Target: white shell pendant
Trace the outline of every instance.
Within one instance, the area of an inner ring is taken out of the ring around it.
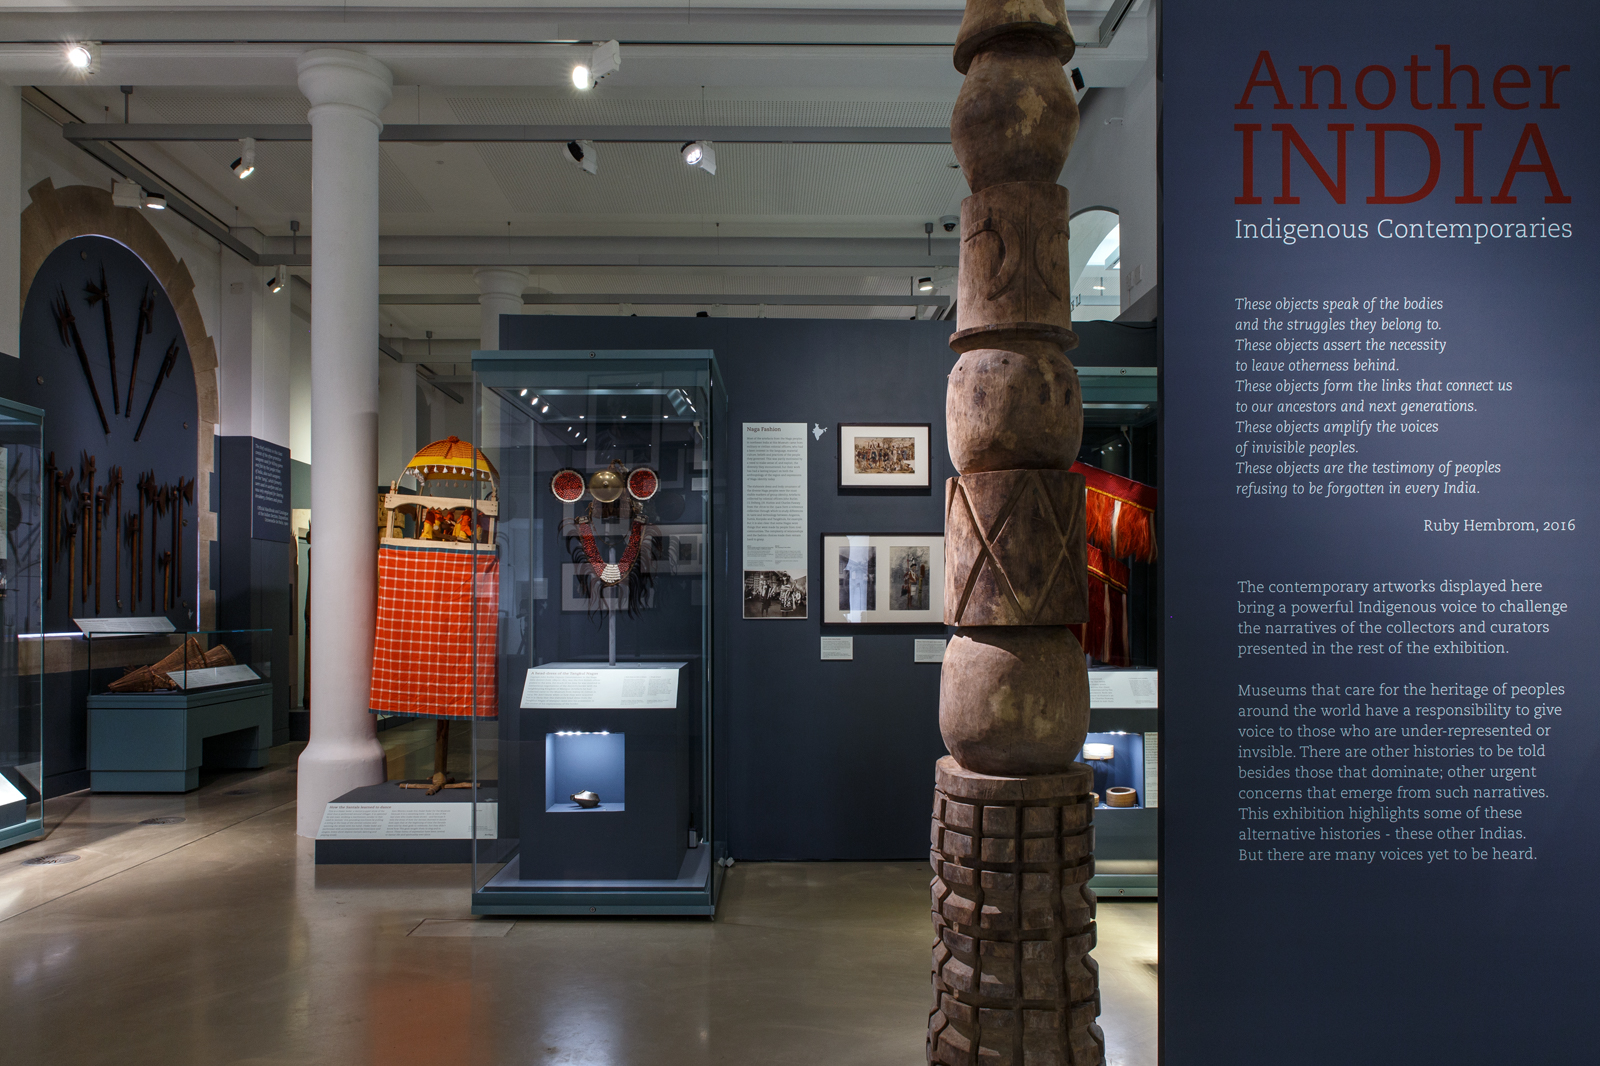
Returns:
[[[616,563],[607,563],[603,568],[600,575],[600,579],[604,585],[611,586],[619,584],[622,578],[622,574]]]

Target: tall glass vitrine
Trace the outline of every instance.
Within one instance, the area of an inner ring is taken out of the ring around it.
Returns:
[[[46,548],[43,520],[43,411],[0,398],[0,503],[0,664],[0,848],[37,836],[42,832],[43,755],[43,554]]]
[[[476,638],[475,684],[492,688],[498,717],[474,721],[473,752],[476,823],[472,903],[475,913],[713,914],[726,851],[717,816],[717,710],[722,671],[716,601],[728,586],[723,474],[726,399],[713,352],[691,351],[523,351],[474,353],[475,437],[499,475],[492,541],[479,546],[476,617],[497,632]]]

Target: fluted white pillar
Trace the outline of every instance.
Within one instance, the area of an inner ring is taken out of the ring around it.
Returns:
[[[299,761],[297,833],[315,837],[327,802],[351,789],[384,780],[384,758],[368,708],[376,611],[376,536],[373,504],[378,483],[378,211],[380,114],[392,97],[392,76],[386,67],[365,54],[339,49],[311,49],[298,62],[299,87],[312,106],[312,270],[316,293],[311,320],[312,549],[311,634],[315,644],[310,691],[310,740]]]
[[[526,288],[529,275],[527,269],[516,267],[481,267],[474,270],[474,278],[480,290],[479,302],[481,315],[479,348],[483,350],[500,350],[500,314],[523,314],[522,295]]]

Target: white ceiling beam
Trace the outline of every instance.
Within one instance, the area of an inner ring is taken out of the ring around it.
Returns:
[[[615,143],[680,143],[701,139],[730,143],[819,144],[949,144],[949,127],[779,126],[553,125],[479,124],[386,124],[380,134],[381,141],[416,143],[562,143],[582,139]],[[310,124],[209,123],[169,124],[70,123],[61,127],[67,140],[77,142],[227,142],[249,137],[258,141],[307,142],[312,140]]]
[[[958,265],[958,241],[953,238],[745,238],[379,236],[379,266],[520,266],[540,268],[575,266],[626,267],[765,267],[867,269],[913,272]],[[311,266],[311,238],[302,236],[292,249],[290,238],[265,237],[256,261],[263,266]]]

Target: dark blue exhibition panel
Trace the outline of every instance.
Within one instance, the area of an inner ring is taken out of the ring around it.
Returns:
[[[937,728],[939,666],[913,662],[913,640],[945,634],[944,626],[823,626],[815,602],[808,619],[743,620],[734,581],[721,608],[728,633],[730,691],[718,698],[724,737],[717,750],[729,848],[737,859],[905,859],[925,857],[933,765],[945,751]],[[724,468],[727,494],[718,501],[735,526],[730,550],[737,568],[741,546],[737,524],[742,511],[740,422],[805,422],[823,431],[809,439],[808,521],[813,579],[822,573],[822,533],[941,532],[943,480],[953,474],[944,439],[945,380],[956,357],[947,347],[954,323],[937,321],[789,320],[543,316],[502,316],[501,343],[506,349],[712,349],[727,385],[731,454]],[[837,488],[837,423],[841,422],[929,422],[933,463],[930,489],[881,494]],[[1072,355],[1086,365],[1149,365],[1148,330],[1092,322],[1081,328],[1082,344]],[[855,636],[853,662],[820,662],[819,637],[825,635]]]
[[[1500,7],[1457,0],[1313,5],[1241,0],[1226,6],[1171,3],[1162,12],[1163,104],[1164,611],[1162,1050],[1168,1065],[1576,1062],[1592,1058],[1593,891],[1600,876],[1597,740],[1595,618],[1597,360],[1597,32],[1592,4],[1524,4],[1510,33]]]

